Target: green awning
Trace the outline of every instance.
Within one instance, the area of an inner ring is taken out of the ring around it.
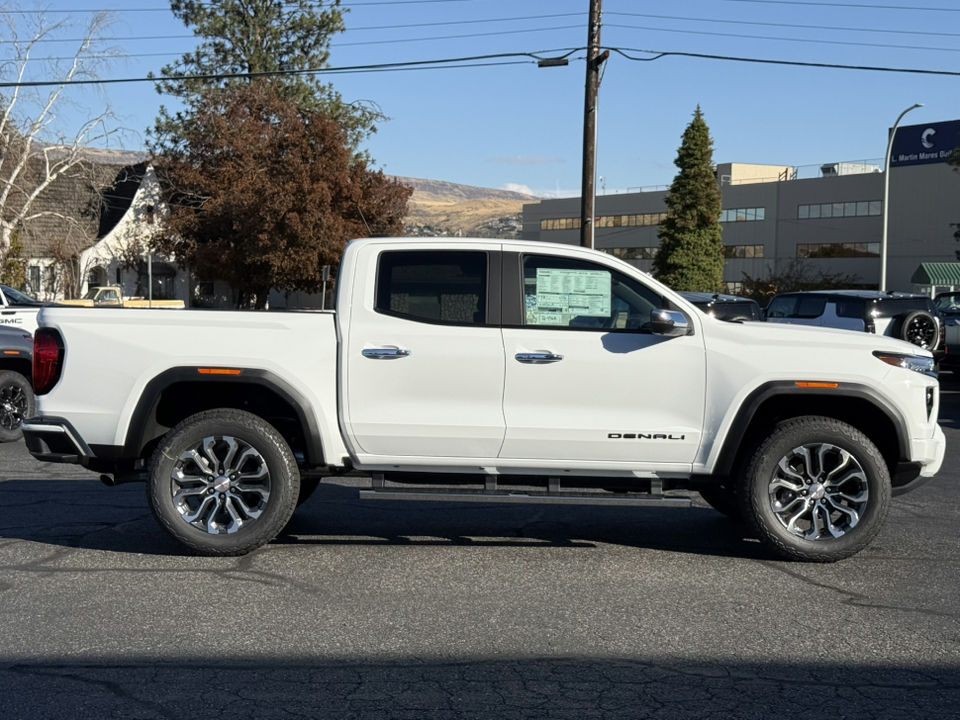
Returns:
[[[912,283],[918,285],[943,286],[960,286],[960,262],[954,263],[932,262],[930,263],[921,263],[910,279]]]

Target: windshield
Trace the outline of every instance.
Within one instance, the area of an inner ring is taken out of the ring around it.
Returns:
[[[14,306],[36,305],[40,304],[37,300],[19,291],[7,286],[0,286],[8,304]]]
[[[83,297],[83,299],[92,300],[96,299],[97,295],[99,291],[99,287],[91,287]]]

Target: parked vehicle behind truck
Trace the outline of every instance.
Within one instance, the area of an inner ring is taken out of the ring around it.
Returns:
[[[32,334],[37,326],[37,315],[44,304],[24,293],[8,286],[0,285],[0,327],[22,330]]]
[[[31,334],[18,328],[0,327],[0,443],[12,442],[22,438],[21,425],[25,419],[33,416],[35,407],[34,396],[31,384],[33,339]]]
[[[174,308],[182,309],[186,306],[183,300],[174,300],[148,299],[140,297],[123,297],[121,286],[98,286],[89,289],[82,299],[60,301],[60,305],[91,307],[127,307],[167,309]]]
[[[871,334],[753,322],[727,323],[704,314],[682,297],[621,260],[588,249],[544,243],[485,239],[376,238],[350,242],[341,261],[336,313],[183,312],[172,325],[164,312],[51,308],[42,310],[35,340],[35,378],[39,415],[23,424],[27,447],[38,460],[77,463],[104,474],[107,484],[145,480],[151,509],[167,531],[194,552],[211,555],[242,555],[273,539],[322,474],[359,470],[372,478],[361,498],[473,501],[688,506],[694,491],[724,513],[745,518],[770,550],[779,557],[825,562],[846,558],[866,546],[881,528],[892,498],[935,475],[944,457],[944,436],[937,423],[939,389],[930,352],[905,342]]]

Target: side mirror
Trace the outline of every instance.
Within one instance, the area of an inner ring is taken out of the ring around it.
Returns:
[[[651,330],[653,334],[669,337],[675,337],[689,334],[690,326],[686,316],[679,311],[662,310],[654,310],[651,314]]]

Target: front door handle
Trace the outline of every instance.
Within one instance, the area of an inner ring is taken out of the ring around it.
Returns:
[[[530,364],[545,364],[557,362],[563,360],[563,355],[553,353],[541,352],[539,353],[519,353],[515,355],[515,359],[521,363]]]
[[[373,349],[364,349],[361,354],[365,357],[373,359],[395,359],[407,357],[411,354],[409,350],[396,348],[377,348]]]

